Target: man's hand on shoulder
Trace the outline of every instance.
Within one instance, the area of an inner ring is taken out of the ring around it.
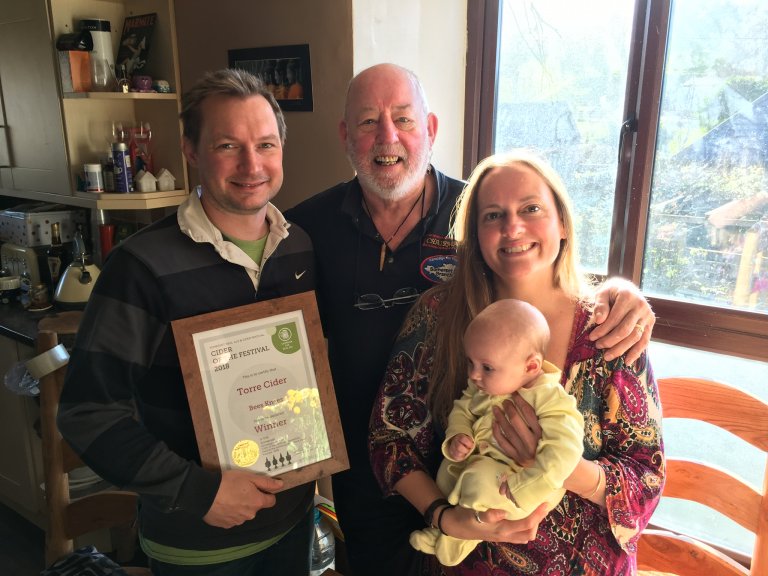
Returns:
[[[276,498],[274,492],[282,487],[284,483],[280,480],[240,470],[225,470],[222,474],[221,484],[211,507],[203,519],[207,524],[222,528],[231,528],[254,518],[261,509],[275,506]]]
[[[595,320],[598,325],[590,334],[590,339],[596,342],[598,348],[605,349],[605,360],[612,360],[626,353],[626,361],[629,365],[639,358],[650,342],[651,334],[656,318],[650,306],[638,287],[626,279],[616,277],[607,279],[595,295]]]

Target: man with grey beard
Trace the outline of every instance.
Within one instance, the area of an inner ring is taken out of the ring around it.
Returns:
[[[314,196],[286,212],[286,218],[300,225],[312,237],[317,261],[317,297],[328,345],[329,358],[351,469],[333,477],[333,497],[354,576],[421,574],[421,557],[408,543],[409,532],[425,527],[422,515],[400,496],[383,497],[369,464],[367,442],[369,417],[395,337],[409,309],[420,293],[453,275],[456,243],[449,236],[450,216],[464,184],[432,168],[430,158],[438,124],[436,116],[430,112],[422,86],[413,72],[392,64],[380,64],[362,71],[350,81],[339,133],[357,177]],[[643,297],[630,285],[614,286],[599,296],[605,311],[614,303],[610,316],[602,326],[605,345],[615,357],[639,343],[635,358],[647,345],[651,329],[637,335],[632,329],[639,320],[650,329],[654,317]],[[428,417],[425,405],[403,405],[398,408],[415,420]],[[440,463],[431,463],[433,475]]]
[[[427,110],[426,99],[415,75],[396,66],[384,64],[370,68],[357,75],[349,85],[340,134],[357,177],[314,196],[286,212],[286,217],[300,225],[311,236],[316,252],[317,296],[328,344],[329,357],[351,469],[333,477],[333,496],[353,573],[359,576],[378,574],[406,574],[416,554],[407,541],[411,530],[423,528],[423,521],[415,509],[401,497],[384,499],[371,471],[367,448],[368,420],[392,345],[406,314],[418,294],[451,275],[455,266],[455,241],[448,239],[449,217],[464,184],[430,168],[431,151],[437,128],[437,118]]]

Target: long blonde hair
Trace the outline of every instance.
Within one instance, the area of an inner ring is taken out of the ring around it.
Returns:
[[[519,149],[487,157],[480,162],[473,171],[459,199],[453,216],[452,235],[457,241],[457,265],[453,278],[432,290],[440,297],[440,311],[435,341],[434,360],[430,378],[429,406],[434,417],[444,426],[453,403],[465,386],[467,370],[462,341],[466,328],[474,317],[496,299],[492,273],[483,260],[478,240],[478,218],[477,195],[486,176],[496,168],[523,165],[535,171],[544,181],[552,192],[565,233],[553,270],[554,285],[570,295],[577,297],[586,295],[592,286],[589,277],[579,271],[577,247],[575,240],[572,205],[563,181],[551,166],[541,157],[529,150]]]

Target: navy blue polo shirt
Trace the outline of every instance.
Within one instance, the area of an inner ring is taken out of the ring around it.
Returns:
[[[391,298],[399,289],[414,288],[421,292],[450,277],[455,269],[455,242],[448,238],[450,217],[463,186],[462,182],[433,170],[437,185],[437,195],[426,215],[394,252],[387,251],[383,269],[379,270],[382,239],[362,205],[360,184],[357,179],[340,184],[313,197],[286,212],[286,218],[299,224],[311,237],[317,262],[317,296],[325,333],[329,343],[329,359],[352,469],[358,463],[368,469],[367,437],[370,412],[384,372],[394,340],[410,307],[406,304],[361,311],[354,307],[357,295],[378,294],[383,299]]]
[[[424,527],[421,515],[401,496],[391,496],[385,501],[371,469],[367,448],[368,426],[373,403],[381,383],[394,341],[411,306],[399,305],[363,310],[354,307],[357,296],[376,293],[383,299],[392,298],[399,289],[413,288],[421,292],[450,277],[455,270],[455,242],[448,238],[451,215],[464,183],[433,170],[438,192],[423,219],[392,254],[388,249],[383,267],[379,269],[382,240],[362,205],[362,192],[357,179],[340,184],[305,201],[285,213],[286,218],[299,224],[312,238],[316,260],[316,290],[324,330],[329,343],[329,358],[351,470],[333,475],[333,496],[340,523],[346,539],[348,556],[352,565],[364,566],[371,576],[398,574],[405,576],[418,571],[418,555],[408,542],[410,531]]]

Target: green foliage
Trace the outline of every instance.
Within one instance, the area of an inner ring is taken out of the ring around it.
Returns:
[[[754,76],[745,76],[735,75],[727,79],[727,85],[748,101],[752,102],[768,92],[768,77]]]
[[[693,164],[680,166],[668,161],[658,165],[654,176],[652,204],[643,274],[643,288],[649,291],[691,300],[718,302],[724,305],[731,305],[739,263],[742,256],[739,240],[754,222],[762,218],[764,207],[758,202],[753,212],[733,213],[742,220],[730,227],[730,232],[717,234],[714,226],[708,219],[708,212],[735,200],[752,199],[763,190],[767,171],[761,166],[733,167]],[[722,245],[728,237],[734,244]]]

